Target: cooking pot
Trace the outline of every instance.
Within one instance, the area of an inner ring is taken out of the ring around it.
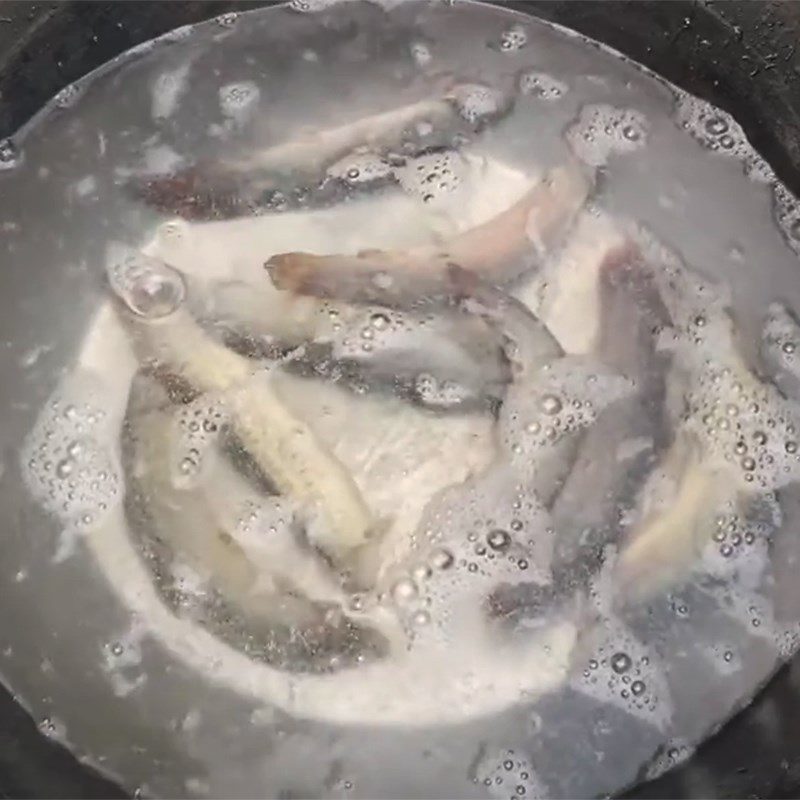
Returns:
[[[594,2],[533,0],[501,4],[563,25],[606,44],[732,114],[784,183],[797,195],[800,190],[800,5],[752,0],[721,3],[648,0]],[[228,12],[268,5],[262,2],[74,2],[36,3],[7,1],[0,6],[0,138],[11,135],[59,90],[126,50],[174,28]],[[800,794],[800,658],[782,668],[751,704],[713,735],[687,762],[654,781],[640,784],[628,795],[642,797],[791,797]],[[0,794],[9,797],[123,797],[127,794],[91,766],[81,763],[50,736],[56,722],[29,716],[11,691],[0,690]],[[0,275],[3,303],[0,336],[5,346],[23,337],[59,303],[59,278],[5,269]],[[19,633],[36,612],[12,590],[13,568],[7,567],[0,576],[4,624],[0,646],[16,648],[39,670],[49,648],[59,648],[60,631],[54,628],[33,642]],[[14,462],[22,431],[31,423],[20,409],[31,404],[19,365],[3,347],[0,357],[3,456]],[[7,538],[31,535],[25,514],[4,513]],[[74,676],[63,668],[51,678],[54,714],[57,696],[70,693]],[[34,314],[19,298],[24,281],[39,281],[39,304]],[[9,494],[21,489],[0,482],[0,508],[16,509]],[[155,741],[143,758],[169,758],[169,748]],[[91,608],[71,604],[65,597],[65,613],[90,614]],[[62,588],[56,575],[41,591],[57,592]],[[26,695],[16,678],[13,688]],[[51,357],[58,363],[59,344]],[[87,705],[98,701],[87,694]]]

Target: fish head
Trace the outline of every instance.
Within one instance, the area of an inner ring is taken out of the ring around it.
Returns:
[[[115,263],[107,269],[107,276],[111,290],[121,305],[133,315],[146,320],[154,320],[169,316],[181,306],[186,296],[186,281],[180,272],[159,259],[138,252],[123,261]]]

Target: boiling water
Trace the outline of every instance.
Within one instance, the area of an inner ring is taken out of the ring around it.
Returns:
[[[748,145],[736,121],[584,39],[528,18],[470,3],[296,3],[175,31],[69,88],[0,151],[6,283],[17,308],[5,317],[4,444],[9,455],[0,484],[9,526],[3,581],[5,608],[22,623],[4,631],[3,674],[51,734],[134,790],[161,795],[575,797],[614,792],[674,765],[745,702],[796,647],[800,609],[794,585],[800,408],[797,258],[800,207]],[[443,247],[484,222],[481,258],[464,264],[481,273],[510,242],[490,221],[560,174],[571,188],[529,213],[514,274],[499,281],[518,301],[468,280],[460,304],[391,294],[418,253]],[[372,277],[386,304],[347,303],[346,262],[324,301],[276,290],[262,265],[280,253],[349,254],[410,249]],[[360,548],[340,544],[364,529],[372,537]]]

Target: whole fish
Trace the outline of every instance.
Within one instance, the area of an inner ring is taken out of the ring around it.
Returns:
[[[222,453],[217,454],[200,481],[188,486],[175,482],[172,457],[176,442],[175,407],[166,402],[163,391],[140,375],[133,380],[126,419],[124,446],[130,454],[128,458],[131,495],[128,502],[129,518],[134,524],[143,516],[148,535],[167,546],[173,564],[187,565],[213,588],[224,601],[242,614],[246,629],[301,645],[298,657],[326,663],[323,656],[384,655],[389,643],[376,629],[375,622],[387,627],[385,618],[374,618],[369,627],[356,624],[345,611],[347,594],[320,555],[302,543],[303,528],[290,501],[255,491]]]
[[[395,307],[410,307],[425,301],[446,299],[449,288],[448,267],[455,264],[494,283],[505,283],[525,271],[532,255],[541,254],[554,246],[566,231],[591,190],[592,178],[576,163],[554,169],[512,206],[488,221],[435,246],[427,245],[404,251],[365,250],[355,255],[317,255],[299,252],[274,255],[264,265],[276,287],[302,295]]]
[[[375,523],[353,479],[336,459],[318,440],[305,422],[297,418],[276,396],[270,385],[269,375],[259,371],[246,359],[234,353],[205,334],[183,305],[186,290],[183,275],[157,259],[139,255],[109,269],[110,284],[119,301],[117,307],[131,332],[135,348],[141,360],[177,376],[197,393],[222,393],[233,432],[261,469],[281,493],[307,505],[309,513],[322,515],[325,524],[315,526],[316,544],[338,561],[367,541],[375,530]]]
[[[480,126],[468,123],[459,112],[464,91],[448,77],[445,87],[440,94],[371,115],[328,129],[307,129],[285,141],[266,148],[254,148],[245,156],[231,156],[214,161],[201,162],[167,175],[147,176],[134,180],[132,190],[153,208],[189,219],[210,219],[238,217],[269,209],[279,210],[289,205],[308,207],[309,203],[330,203],[344,200],[353,186],[325,175],[326,168],[354,151],[366,149],[379,155],[412,141],[416,124],[423,122],[437,130],[451,131],[449,138],[462,129],[475,131]],[[501,103],[492,118],[500,117],[511,107],[507,99]]]
[[[548,508],[571,468],[581,431],[595,422],[606,407],[631,393],[632,382],[591,357],[566,355],[552,334],[524,303],[458,266],[448,267],[449,293],[456,298],[464,311],[484,319],[502,334],[512,374],[498,418],[499,438],[512,464],[528,479],[534,481],[541,501]]]
[[[335,314],[327,324],[304,320],[305,330],[297,326],[297,334],[265,311],[269,303],[250,287],[226,284],[222,286],[225,306],[221,313],[220,303],[213,303],[204,316],[210,327],[220,332],[229,347],[250,358],[273,360],[286,356],[294,347],[303,344],[303,355],[286,363],[285,369],[296,374],[330,380],[357,393],[372,392],[394,395],[433,410],[458,412],[494,408],[502,396],[509,377],[507,364],[502,354],[498,338],[481,320],[469,318],[451,309],[438,309],[435,315],[393,310],[382,307],[339,307],[318,311],[319,318]],[[218,297],[217,285],[212,283],[206,288],[211,297]],[[234,308],[233,299],[240,297],[243,301]],[[295,300],[314,302],[310,297]]]
[[[670,434],[664,412],[665,376],[668,366],[668,354],[656,351],[658,332],[670,322],[652,278],[651,267],[643,262],[641,253],[632,245],[610,250],[602,260],[598,273],[599,328],[593,351],[601,362],[625,375],[634,382],[635,392],[611,405],[585,434],[571,471],[553,505],[552,514],[558,533],[557,560],[564,569],[579,559],[599,562],[603,547],[613,540],[623,523],[623,511],[633,503],[637,489],[655,462],[658,452],[669,443]]]
[[[570,601],[552,586],[553,551],[560,533],[547,510],[571,470],[582,433],[600,420],[605,409],[631,392],[631,382],[591,358],[567,356],[550,332],[522,302],[459,267],[450,266],[449,273],[453,294],[463,311],[484,319],[502,334],[512,374],[498,417],[498,436],[501,446],[501,459],[477,483],[497,481],[497,473],[512,487],[531,496],[529,512],[521,511],[517,524],[524,531],[535,560],[531,573],[539,577],[535,580],[499,581],[485,599],[491,614],[505,618],[540,617],[545,609]],[[527,508],[518,502],[514,507]]]

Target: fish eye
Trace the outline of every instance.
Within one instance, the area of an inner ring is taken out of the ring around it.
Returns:
[[[158,260],[139,256],[135,256],[122,264],[113,266],[108,272],[111,287],[114,292],[125,304],[132,313],[148,319],[158,319],[174,313],[182,304],[186,293],[184,279],[178,271]]]

